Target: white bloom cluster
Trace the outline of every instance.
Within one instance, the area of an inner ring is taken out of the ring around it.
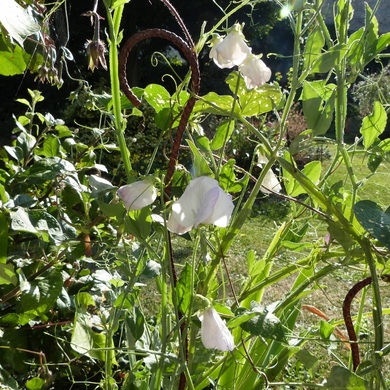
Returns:
[[[236,24],[225,37],[216,36],[211,43],[212,46],[209,55],[217,66],[221,68],[231,68],[237,65],[249,90],[262,85],[270,80],[271,76],[271,71],[260,58],[252,53],[252,49],[247,45],[240,25]]]

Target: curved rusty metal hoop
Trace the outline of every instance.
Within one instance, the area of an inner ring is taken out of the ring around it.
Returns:
[[[171,31],[156,28],[154,29],[148,29],[134,34],[126,41],[120,52],[119,59],[119,71],[120,85],[123,92],[134,106],[138,107],[141,103],[137,96],[134,95],[128,83],[126,73],[128,56],[135,45],[144,40],[152,38],[162,38],[168,40],[181,50],[188,62],[191,70],[192,90],[192,94],[185,106],[179,123],[176,135],[174,140],[169,162],[165,181],[166,187],[166,196],[170,197],[170,183],[173,175],[179,152],[181,142],[184,132],[198,95],[200,86],[200,75],[198,59],[197,55],[194,49],[189,46],[183,39]]]
[[[347,330],[350,342],[352,358],[353,368],[355,372],[360,363],[360,357],[359,346],[357,342],[357,336],[353,324],[350,311],[351,311],[351,305],[352,301],[359,291],[372,283],[372,277],[367,277],[354,285],[348,292],[344,300],[343,305],[343,314],[344,320]],[[390,282],[390,275],[386,274],[381,276],[382,280],[386,282]]]

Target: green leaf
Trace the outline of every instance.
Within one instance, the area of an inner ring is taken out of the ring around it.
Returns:
[[[296,196],[306,193],[303,187],[294,178],[290,173],[283,169],[283,175],[285,179],[284,181],[287,193],[291,196],[295,197]],[[321,161],[313,161],[307,164],[306,164],[302,172],[305,176],[315,184],[319,181],[321,173]]]
[[[25,38],[40,31],[40,27],[28,13],[14,0],[1,0],[0,22],[7,31],[11,38],[17,41],[21,47],[23,46],[23,42]]]
[[[353,207],[356,217],[359,222],[367,232],[371,234],[375,238],[388,248],[390,249],[390,206],[383,212],[380,206],[374,202],[369,200],[364,200],[356,203]]]
[[[16,46],[13,52],[4,51],[0,51],[0,75],[7,76],[11,76],[19,74],[23,74],[26,69],[26,65],[25,60],[23,55],[24,53],[22,49],[18,46]]]
[[[24,184],[38,184],[46,181],[50,181],[54,180],[57,176],[76,171],[76,169],[73,164],[65,160],[58,157],[47,157],[40,160],[36,162],[30,167],[22,174],[21,173],[20,178],[24,180]]]
[[[321,73],[326,73],[333,69],[344,57],[347,52],[347,45],[343,44],[338,44],[323,53],[313,62],[313,66],[309,70],[308,74]]]
[[[303,110],[308,128],[313,130],[313,136],[321,135],[326,133],[330,126],[333,118],[335,95],[336,86],[333,84],[326,84],[326,81],[322,80],[316,81],[305,81],[303,85],[303,89],[301,97],[303,104]]]
[[[150,209],[147,207],[145,207],[140,210],[133,210],[128,213],[125,218],[125,228],[127,232],[133,235],[142,241],[147,239],[151,231],[152,221]]]
[[[5,370],[0,364],[0,383],[1,383],[5,390],[18,390],[20,389],[17,382],[7,370]]]
[[[326,321],[322,320],[320,322],[320,333],[321,337],[327,340],[329,339],[335,328],[335,326]]]
[[[320,54],[325,42],[321,29],[317,24],[309,35],[305,46],[304,55],[304,69],[309,69]]]
[[[240,193],[247,184],[249,180],[249,176],[247,175],[243,176],[240,180],[237,180],[235,173],[235,160],[230,158],[227,163],[223,165],[219,177],[219,181],[221,188],[225,191],[229,193]]]
[[[36,377],[33,378],[28,380],[25,385],[28,390],[41,390],[44,386],[45,382],[42,378]]]
[[[60,148],[60,142],[58,138],[52,134],[49,134],[45,140],[43,144],[43,148],[37,154],[47,157],[57,157],[59,156]]]
[[[387,120],[387,114],[384,108],[380,102],[376,100],[372,114],[367,116],[363,120],[362,125],[360,131],[363,137],[363,144],[367,150],[371,145],[372,145],[374,141],[378,139],[379,135],[382,134],[385,129]]]
[[[7,254],[8,252],[8,223],[3,212],[0,211],[0,264],[6,263]]]
[[[11,284],[16,285],[18,281],[18,279],[16,273],[15,273],[13,264],[9,263],[9,264],[0,263],[0,285],[6,285]]]
[[[30,282],[21,274],[20,275],[21,304],[25,312],[28,312],[34,315],[41,316],[47,313],[54,305],[61,292],[63,284],[62,274],[59,270],[54,269],[49,272],[45,273],[44,276],[38,278]]]
[[[133,315],[126,317],[126,322],[135,340],[139,340],[142,336],[144,332],[145,324],[145,320],[143,315],[141,311],[138,307],[139,306],[134,306],[132,311],[131,314]]]
[[[188,145],[189,144],[191,152],[193,164],[194,173],[194,177],[205,176],[213,176],[213,173],[209,167],[207,161],[203,155],[192,141],[188,140],[187,141]]]
[[[277,83],[272,84],[265,84],[256,88],[248,90],[244,80],[238,71],[234,71],[229,74],[226,80],[233,94],[237,94],[239,103],[239,107],[241,107],[241,115],[246,116],[256,116],[270,111],[278,105],[282,97],[281,91]],[[234,112],[239,112],[239,108],[237,108],[237,103],[236,101]],[[232,105],[230,109],[231,111],[233,106]],[[237,83],[239,84],[237,89]]]
[[[211,143],[211,150],[215,151],[223,147],[228,140],[230,139],[231,135],[232,134],[235,127],[235,122],[234,120],[230,120],[228,121],[224,121],[217,127],[216,132]]]
[[[262,336],[264,338],[268,338],[282,342],[286,342],[286,338],[284,330],[282,325],[279,319],[271,312],[257,303],[253,301],[251,303],[251,310],[249,311],[241,307],[237,312],[246,317],[248,316],[251,317],[248,321],[244,322],[240,325],[242,329],[246,331],[252,335],[258,336]]]
[[[196,113],[201,112],[205,112],[214,114],[219,115],[230,116],[232,110],[234,99],[232,96],[224,95],[219,95],[214,92],[211,92],[206,95],[200,98],[195,104],[193,112]],[[236,103],[234,112],[239,113],[239,108]]]
[[[171,106],[171,97],[169,93],[163,86],[156,84],[150,84],[145,88],[144,93],[144,97],[147,102],[154,108],[157,113],[163,109]]]
[[[176,293],[179,309],[183,313],[187,313],[191,301],[192,293],[189,288],[192,284],[191,282],[193,275],[193,271],[192,267],[190,263],[187,263],[181,273],[176,286]]]
[[[362,378],[358,376],[354,373],[347,369],[343,367],[337,366],[332,366],[330,374],[325,384],[325,388],[329,389],[340,390],[366,390],[369,388],[367,382]]]
[[[196,144],[198,145],[202,152],[206,153],[210,152],[211,149],[209,139],[205,136],[200,136],[196,137]]]
[[[303,349],[300,349],[296,354],[296,356],[299,360],[304,366],[309,373],[311,378],[315,378],[314,377],[317,371],[319,362],[318,358],[313,355],[308,351]]]
[[[91,315],[88,311],[90,307],[96,307],[95,303],[91,295],[85,292],[81,292],[76,297],[75,301],[76,307],[76,311],[71,341],[71,346],[76,352],[104,361],[106,356],[104,348],[106,347],[106,337],[104,333],[96,332],[92,329]]]
[[[162,267],[161,264],[153,260],[148,260],[146,263],[141,275],[147,278],[154,278],[160,275]]]
[[[12,211],[10,214],[11,218],[11,228],[15,231],[30,233],[38,235],[38,230],[34,227],[30,220],[28,212],[23,208],[22,207],[18,207],[16,212]]]

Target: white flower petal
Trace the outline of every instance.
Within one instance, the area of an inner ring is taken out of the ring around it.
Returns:
[[[271,71],[260,58],[250,53],[246,58],[244,62],[238,67],[243,76],[245,82],[248,89],[251,89],[262,85],[270,80],[271,76]]]
[[[231,333],[228,329],[225,323],[221,318],[214,308],[206,309],[202,314],[201,319],[202,323],[201,328],[201,339],[203,344],[205,348],[212,349],[217,349],[221,351],[232,351],[234,348],[234,341],[233,337]]]
[[[125,205],[128,210],[138,210],[149,205],[153,203],[157,196],[157,190],[148,179],[144,179],[146,180],[139,181],[120,187],[117,192],[119,197],[121,198]]]
[[[194,227],[197,228],[199,224],[205,223],[208,224],[213,222],[210,220],[212,216],[214,211],[214,207],[215,207],[219,197],[219,193],[220,187],[214,187],[209,190],[204,189],[204,191],[200,194],[201,198],[201,205],[196,216]],[[198,187],[206,187],[201,185]],[[204,181],[202,184],[206,184]]]
[[[183,234],[189,231],[193,227],[197,228],[199,224],[213,224],[220,227],[225,227],[229,222],[234,206],[230,195],[223,192],[216,180],[208,177],[203,176],[192,180],[178,201],[172,205],[172,211],[167,224],[168,229],[173,232],[179,234]]]
[[[280,193],[282,189],[281,185],[278,179],[271,169],[266,173],[266,174],[262,183],[261,191],[266,194],[270,194],[272,192],[268,190],[271,190],[274,192]]]
[[[229,32],[225,38],[218,37],[214,40],[212,48],[209,55],[213,60],[218,67],[223,68],[231,68],[236,65],[240,65],[251,52],[251,50],[245,42],[243,34],[239,31],[239,27],[235,26],[231,32]]]

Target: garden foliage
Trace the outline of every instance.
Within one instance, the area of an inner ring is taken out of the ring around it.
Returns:
[[[234,24],[236,11],[257,7],[258,0],[233,1],[216,26],[203,25],[199,40],[192,49],[198,54],[208,55],[211,48],[215,65],[232,69],[225,82],[231,92],[222,95],[212,91],[192,97],[191,74],[177,81],[177,92],[171,93],[158,83],[132,89],[142,104],[138,107],[121,93],[119,85],[118,53],[122,38],[121,18],[124,7],[132,7],[132,1],[103,0],[107,25],[107,62],[103,61],[104,48],[94,53],[90,67],[108,66],[112,89],[96,98],[94,106],[107,120],[117,139],[108,143],[103,129],[94,129],[87,143],[69,124],[49,113],[40,113],[41,92],[29,89],[29,99],[19,99],[26,113],[15,119],[14,141],[0,149],[0,376],[1,388],[54,389],[84,388],[123,389],[258,389],[289,386],[288,367],[298,360],[307,374],[294,380],[295,386],[346,389],[380,389],[390,385],[384,374],[384,362],[390,350],[384,339],[384,321],[380,288],[380,275],[389,273],[390,212],[371,200],[358,197],[364,183],[358,181],[352,159],[353,149],[344,143],[348,91],[369,62],[382,60],[382,54],[390,42],[390,33],[379,35],[375,10],[366,5],[366,24],[350,35],[347,28],[353,15],[352,0],[339,0],[336,5],[333,31],[329,31],[321,14],[321,1],[296,1],[280,5],[294,32],[290,85],[282,88],[271,76],[266,53],[253,53],[249,42],[244,42],[240,24]],[[373,299],[370,313],[364,313],[361,302],[360,317],[373,315],[373,341],[356,372],[348,357],[339,355],[331,348],[339,322],[321,320],[316,326],[305,330],[296,326],[303,298],[310,295],[323,277],[353,266],[363,278],[371,275]],[[231,280],[232,247],[261,193],[289,202],[289,212],[263,255],[247,248],[246,272],[239,284]],[[38,31],[39,24],[12,0],[2,0],[26,18],[26,23],[13,23],[9,13],[0,14],[2,45],[0,64],[11,62],[21,71],[27,68],[22,41]],[[358,144],[373,175],[390,150],[390,141],[381,137],[388,119],[382,102],[376,101],[361,123]],[[134,171],[125,125],[133,115],[142,119],[145,106],[161,133],[149,158]],[[293,159],[308,146],[332,141],[336,151],[326,171],[318,158],[303,165]],[[249,169],[238,166],[232,158],[231,140],[241,128],[254,145]],[[152,165],[158,149],[172,140],[168,154],[178,146],[191,154],[191,164],[173,161]],[[299,100],[307,128],[288,139],[288,117]],[[309,347],[319,342],[337,362],[330,371],[316,375],[321,363]],[[288,278],[294,278],[290,288],[279,301],[264,303],[263,298],[267,289]],[[189,97],[197,98],[181,140],[174,136]],[[116,154],[124,176],[119,179],[105,165],[101,155]],[[233,32],[243,55],[240,60],[228,60],[237,53],[219,44]],[[311,239],[309,220],[320,220],[327,228],[327,236]],[[342,163],[348,171],[347,185],[331,184],[333,172]],[[47,73],[41,78],[58,83],[50,64],[41,63]],[[211,116],[217,125],[213,132],[203,132],[202,123]],[[181,247],[190,245],[192,252],[185,260],[176,258]],[[292,261],[281,266],[275,263],[280,253],[288,253]],[[336,133],[333,142],[326,134],[333,124]],[[7,74],[14,74],[13,67],[7,65]],[[166,180],[170,168],[174,168],[173,176]],[[90,13],[97,22],[96,9]]]

